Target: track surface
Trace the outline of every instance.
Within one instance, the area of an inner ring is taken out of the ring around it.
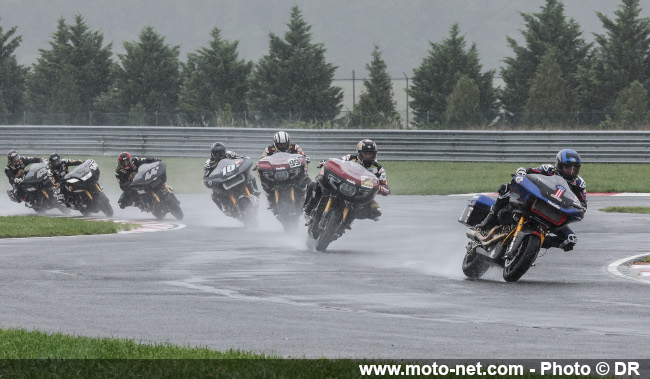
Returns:
[[[467,199],[460,197],[432,196],[396,196],[379,199],[385,214],[380,222],[355,221],[352,229],[322,254],[305,249],[305,227],[288,237],[263,204],[260,208],[260,228],[246,230],[239,223],[220,214],[207,195],[181,195],[186,228],[155,233],[0,240],[0,325],[91,336],[128,337],[144,342],[152,341],[207,346],[217,349],[236,348],[293,357],[457,358],[608,358],[639,357],[650,349],[650,298],[647,285],[617,277],[609,273],[606,266],[617,259],[648,252],[650,216],[607,214],[596,210],[608,205],[647,205],[650,198],[592,197],[586,220],[573,228],[581,239],[574,253],[549,250],[517,284],[505,283],[494,268],[480,281],[465,280],[460,268],[466,242],[463,226],[456,221]],[[27,209],[2,198],[0,208],[4,214],[29,214]],[[136,219],[150,217],[136,210],[116,208],[116,218]]]

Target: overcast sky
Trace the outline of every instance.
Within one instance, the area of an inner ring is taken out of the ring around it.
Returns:
[[[375,43],[380,46],[390,75],[396,77],[411,76],[413,68],[417,68],[429,51],[429,41],[438,42],[448,35],[450,26],[455,22],[459,23],[461,31],[469,42],[476,42],[484,70],[499,68],[504,57],[513,55],[511,49],[507,46],[506,34],[521,41],[522,19],[518,12],[537,12],[546,1],[540,0],[0,0],[0,23],[5,31],[14,26],[18,26],[17,34],[22,36],[23,42],[16,52],[19,62],[23,64],[33,64],[39,55],[38,48],[47,48],[60,16],[71,24],[75,14],[81,14],[91,29],[103,31],[106,43],[113,42],[113,53],[124,53],[122,42],[138,40],[138,34],[144,26],[150,25],[170,43],[181,46],[181,60],[185,61],[187,53],[207,45],[211,28],[219,27],[223,39],[239,41],[239,53],[242,58],[255,61],[268,52],[268,32],[283,35],[286,31],[292,5],[298,5],[305,19],[312,27],[313,41],[325,43],[327,61],[338,66],[336,78],[350,78],[354,69],[358,78],[366,75],[365,65],[371,60],[371,52]],[[621,2],[617,0],[565,0],[565,13],[580,24],[587,40],[592,41],[594,32],[602,33],[602,26],[594,11],[611,15]],[[642,0],[642,16],[650,18],[650,1]]]

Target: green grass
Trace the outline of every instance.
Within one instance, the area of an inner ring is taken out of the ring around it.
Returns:
[[[110,221],[92,221],[60,217],[56,218],[36,216],[0,216],[0,238],[38,237],[107,234],[116,233],[122,230],[130,230],[138,227],[140,225],[115,223]]]
[[[639,261],[642,262],[650,262],[650,256],[647,256],[643,258]]]
[[[650,207],[633,207],[627,206],[623,207],[615,206],[610,206],[612,207],[607,207],[600,209],[605,212],[616,213],[631,213],[646,214],[650,214]]]
[[[458,193],[485,192],[493,192],[502,184],[511,180],[511,175],[519,166],[532,167],[544,163],[553,163],[552,158],[548,162],[528,163],[443,162],[405,161],[381,161],[386,170],[392,194],[399,195],[442,195]],[[650,165],[644,164],[586,164],[582,167],[581,176],[586,180],[588,192],[648,192],[646,177],[650,176]],[[209,193],[202,183],[203,169],[206,158],[172,158],[158,157],[168,163],[168,183],[178,194]],[[100,183],[109,193],[120,193],[114,173],[117,162],[115,157],[92,157],[99,163],[101,172]],[[315,159],[309,166],[310,177],[314,178],[319,171]],[[9,188],[6,180],[0,182],[0,190],[5,191]],[[71,156],[68,158],[85,159],[89,157]]]
[[[308,359],[284,358],[236,350],[217,351],[204,347],[189,347],[163,343],[140,344],[131,339],[79,337],[61,334],[17,329],[0,329],[0,377],[49,378],[199,378],[207,377],[226,378],[361,378],[359,364],[412,364],[418,362],[394,361]],[[541,376],[525,373],[522,378],[541,378]],[[461,377],[450,373],[449,378]],[[495,378],[487,375],[483,378]],[[475,363],[469,359],[467,363]]]

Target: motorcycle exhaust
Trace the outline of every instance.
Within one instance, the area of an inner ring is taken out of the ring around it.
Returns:
[[[487,236],[483,237],[479,230],[468,229],[465,236],[471,240],[479,242],[484,248],[488,248],[500,240],[507,235],[506,233],[500,234],[495,236],[497,227],[495,227],[489,232]]]

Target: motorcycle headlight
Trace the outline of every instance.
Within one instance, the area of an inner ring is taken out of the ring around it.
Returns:
[[[71,184],[76,183],[80,180],[78,179],[75,178],[67,180],[67,182]]]
[[[277,171],[275,174],[275,179],[278,181],[283,181],[288,179],[289,177],[289,172],[287,171]]]
[[[341,193],[345,196],[351,197],[352,195],[353,197],[356,192],[356,187],[347,183],[342,183],[339,189]]]
[[[332,175],[329,175],[328,177],[328,181],[333,188],[338,188],[338,186],[341,182],[341,180]]]

